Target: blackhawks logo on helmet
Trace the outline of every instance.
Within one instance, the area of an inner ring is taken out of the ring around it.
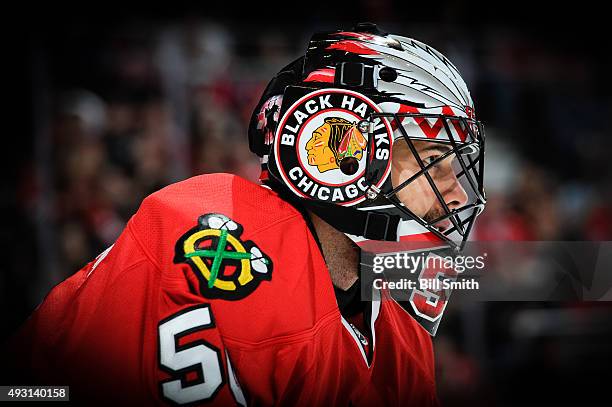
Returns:
[[[174,263],[185,263],[190,265],[200,282],[200,291],[203,296],[209,298],[221,298],[231,300],[242,299],[254,291],[262,280],[270,280],[273,266],[271,259],[267,256],[251,241],[242,241],[243,226],[223,214],[211,213],[199,217],[197,226],[185,233],[176,243]]]
[[[308,94],[300,98],[286,110],[276,130],[274,152],[274,160],[280,176],[288,187],[299,196],[326,202],[347,205],[357,204],[365,199],[365,192],[371,184],[380,187],[389,174],[391,153],[392,133],[388,121],[378,118],[366,123],[372,114],[381,112],[375,103],[360,93],[343,89],[322,89]],[[365,177],[367,167],[377,169],[374,179]]]

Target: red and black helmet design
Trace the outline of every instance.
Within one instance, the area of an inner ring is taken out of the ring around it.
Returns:
[[[305,55],[281,70],[268,86],[253,114],[249,130],[250,149],[262,158],[262,180],[273,188],[284,191],[363,247],[383,241],[421,241],[462,249],[476,218],[483,209],[486,201],[483,186],[484,158],[484,133],[482,124],[476,120],[473,102],[467,87],[455,66],[443,55],[424,43],[408,38],[382,32],[375,25],[365,23],[347,31],[317,33],[311,38]],[[468,202],[461,207],[450,208],[429,174],[436,163],[423,163],[415,148],[415,142],[443,143],[448,150],[438,161],[454,156],[456,163],[456,176],[468,195]],[[443,212],[437,219],[425,219],[415,214],[397,198],[398,192],[419,178],[426,179],[438,199]],[[393,185],[389,174],[394,143],[405,143],[421,169],[400,185]],[[442,221],[450,226],[444,229],[437,227]]]

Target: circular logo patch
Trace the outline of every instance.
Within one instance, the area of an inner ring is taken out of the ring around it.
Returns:
[[[390,167],[392,132],[388,122],[377,117],[370,126],[372,133],[363,133],[358,125],[373,113],[382,113],[375,103],[359,93],[342,89],[324,89],[306,95],[295,102],[286,112],[280,122],[275,135],[274,157],[283,180],[296,194],[303,197],[347,206],[357,204],[365,199],[365,192],[369,186],[365,179],[367,164],[382,169],[374,181],[375,187],[380,187],[388,175]]]
[[[216,213],[211,213],[199,217],[197,226],[186,232],[176,243],[174,263],[188,263],[200,281],[200,293],[206,298],[221,298],[231,300],[236,300],[244,298],[255,290],[262,280],[271,280],[273,264],[271,259],[252,241],[246,241],[241,238],[243,231],[243,226],[222,214]]]

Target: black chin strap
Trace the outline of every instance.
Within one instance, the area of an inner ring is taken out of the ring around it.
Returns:
[[[367,239],[375,240],[397,241],[397,229],[401,217],[396,215],[390,215],[386,213],[374,211],[361,211],[350,207],[346,207],[307,199],[300,199],[292,193],[271,178],[265,182],[284,199],[295,205],[299,205],[311,211],[338,230],[345,233],[357,236],[361,236]]]
[[[358,236],[362,236],[367,239],[374,240],[379,240],[396,241],[398,224],[401,218],[396,215],[390,215],[386,213],[374,211],[362,211],[348,207],[308,200],[304,200],[301,204],[335,228],[345,233]]]

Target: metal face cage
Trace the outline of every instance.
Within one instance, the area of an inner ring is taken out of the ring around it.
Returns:
[[[393,185],[381,191],[377,198],[382,199],[394,205],[404,216],[417,222],[449,245],[454,250],[461,251],[467,241],[477,216],[482,212],[486,203],[486,197],[483,184],[485,143],[484,128],[481,122],[469,118],[439,114],[417,113],[374,113],[369,119],[372,123],[376,118],[390,120],[394,129],[394,143],[405,142],[420,170],[398,185]],[[444,213],[435,219],[426,220],[417,215],[399,200],[398,193],[421,177],[425,177]],[[430,173],[438,164],[449,158],[454,159],[453,164],[454,175],[468,196],[467,204],[451,210]],[[437,123],[441,123],[448,137],[443,139],[411,135],[402,123],[408,118],[416,120],[436,119]],[[416,140],[445,144],[449,149],[431,162],[425,163],[421,158],[415,145]],[[451,126],[465,136],[457,141],[451,130]],[[435,225],[448,220],[450,224],[447,229],[441,230]]]

